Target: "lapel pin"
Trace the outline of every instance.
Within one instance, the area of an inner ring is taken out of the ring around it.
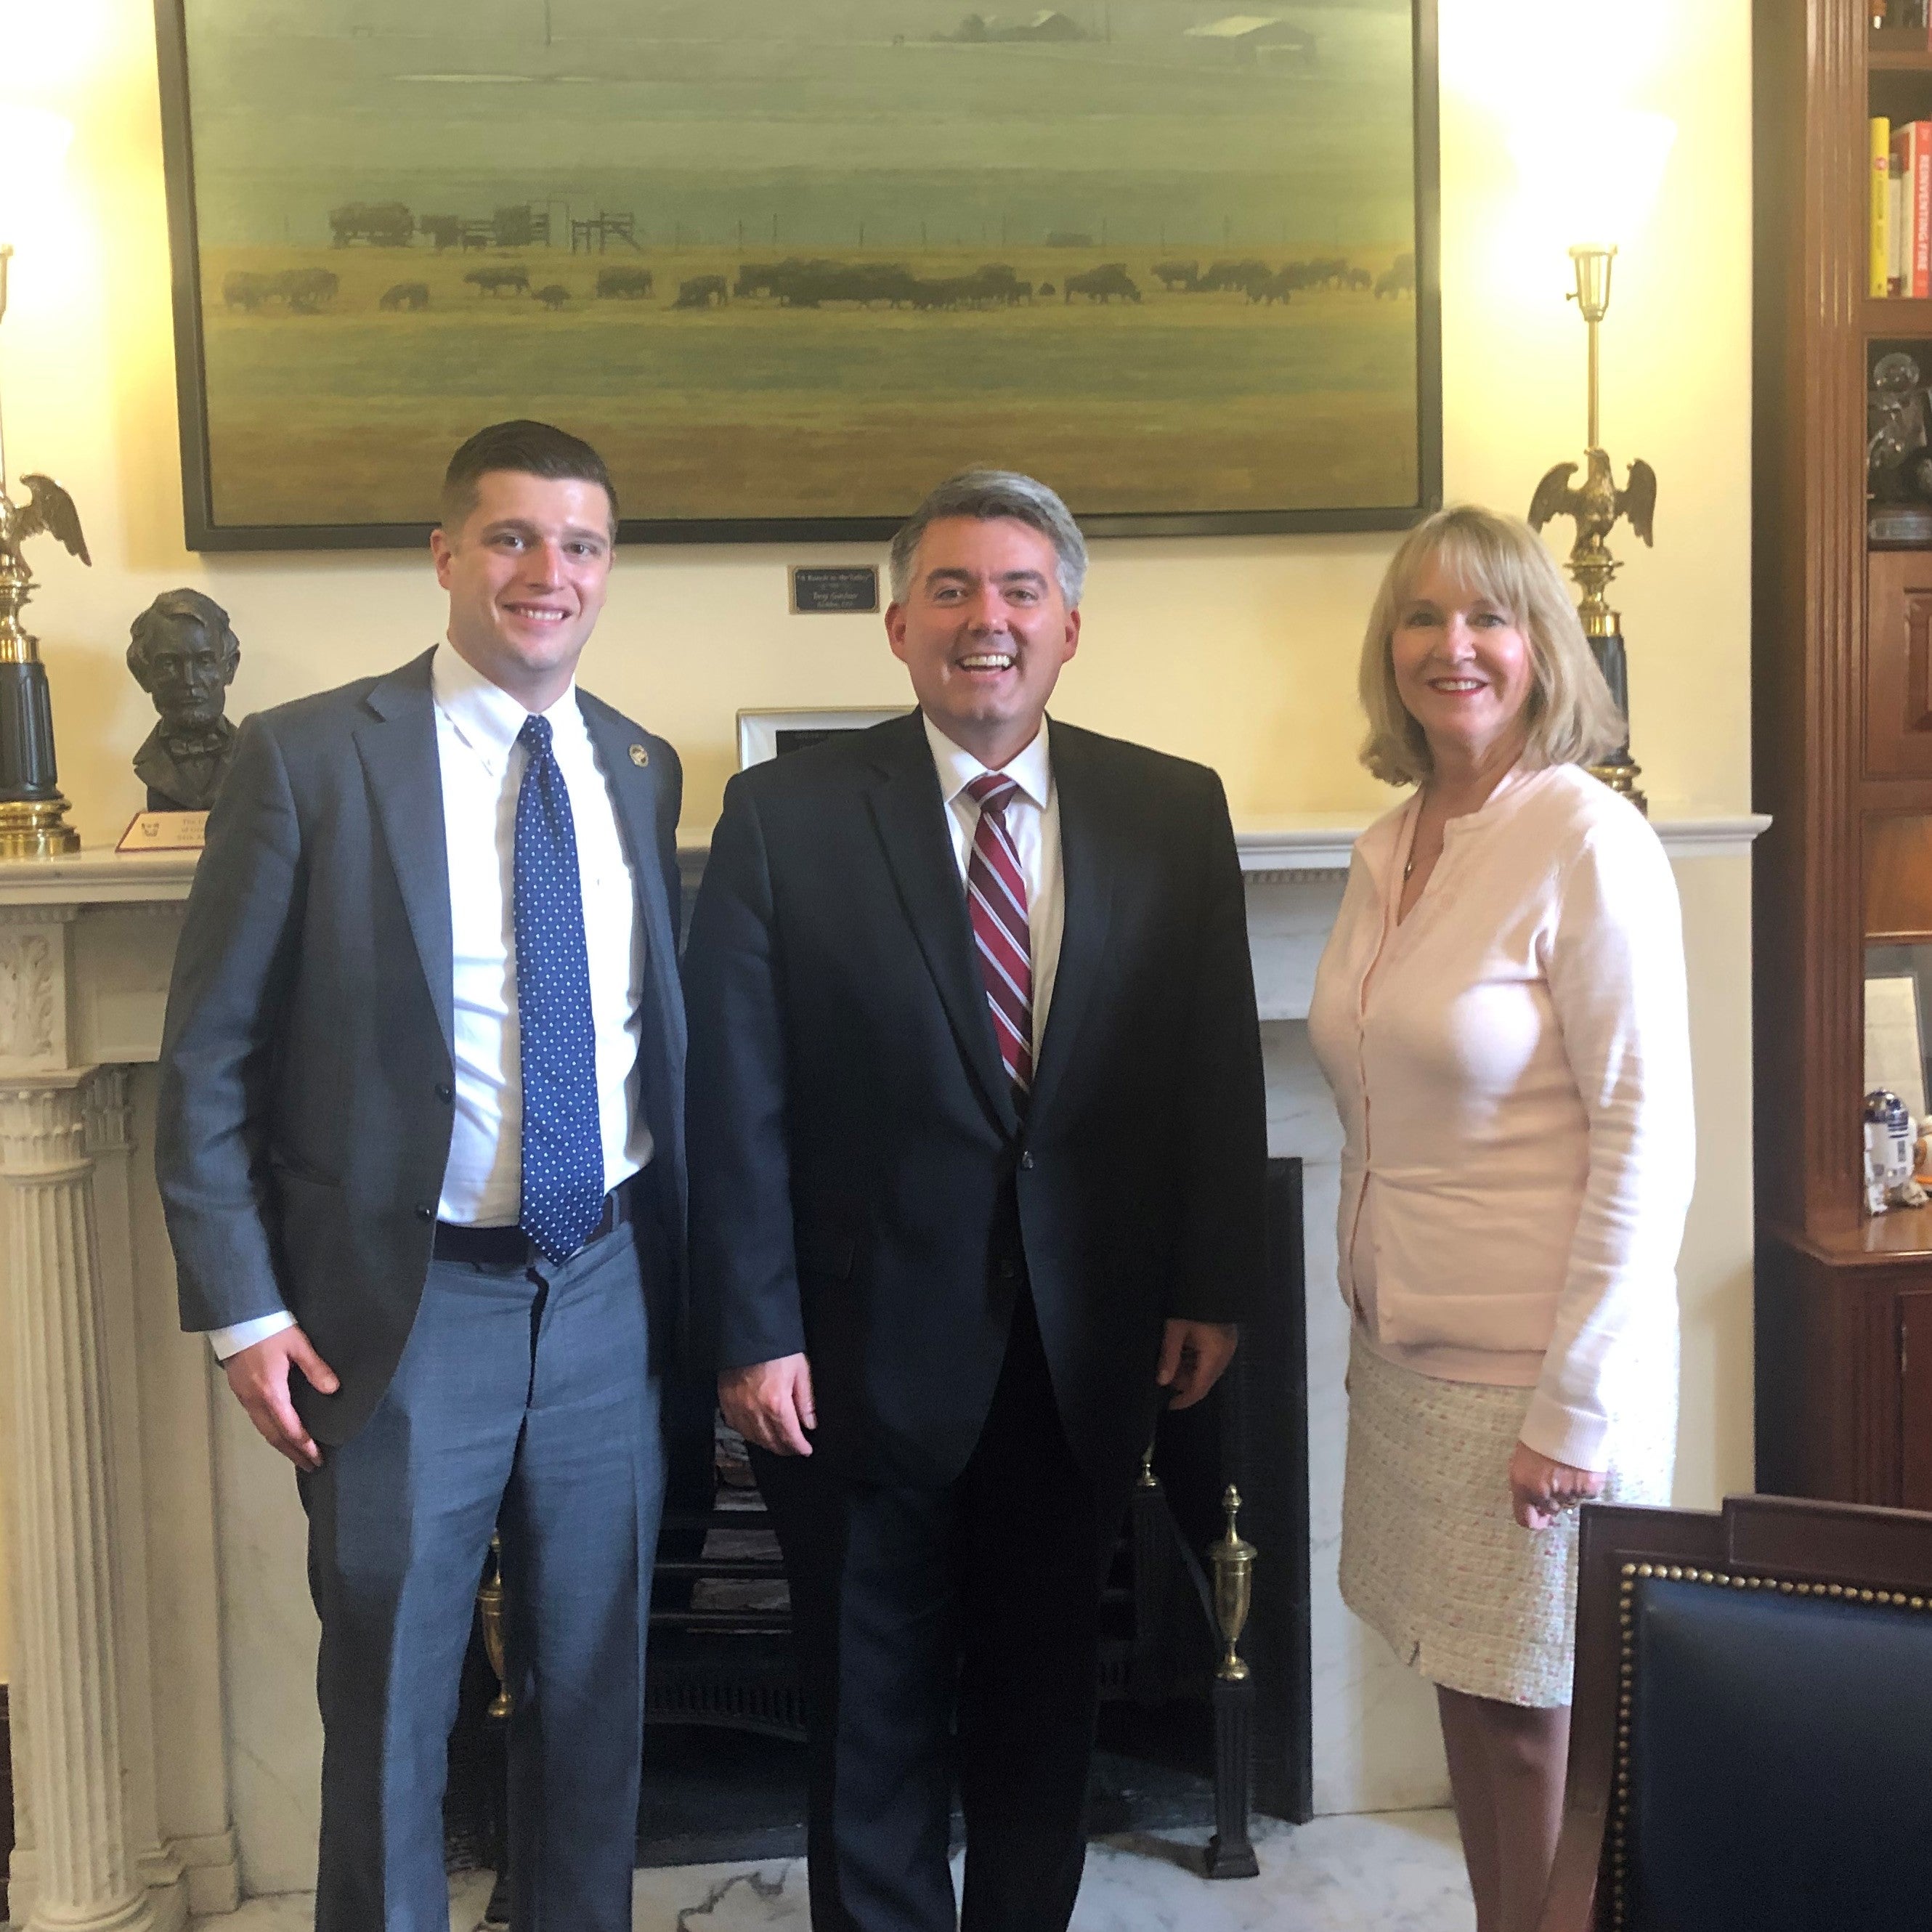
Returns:
[[[634,765],[641,769],[649,766],[649,755],[646,748],[641,744],[634,743],[629,747],[628,755]]]

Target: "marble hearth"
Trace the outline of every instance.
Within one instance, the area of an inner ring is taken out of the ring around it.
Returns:
[[[0,864],[0,1194],[6,1204],[0,1312],[0,1521],[16,1606],[12,1710],[18,1838],[10,1873],[15,1922],[68,1932],[170,1932],[249,1894],[304,1891],[313,1882],[320,1735],[312,1698],[315,1626],[304,1584],[302,1521],[292,1480],[219,1387],[203,1343],[176,1330],[172,1274],[152,1172],[153,1061],[191,860],[98,853],[44,864]],[[1271,1151],[1303,1159],[1307,1240],[1315,1798],[1321,1813],[1394,1810],[1441,1804],[1446,1792],[1430,1696],[1342,1607],[1334,1585],[1343,1429],[1344,1312],[1332,1292],[1337,1135],[1304,1025],[1314,964],[1338,904],[1354,826],[1334,820],[1240,835],[1267,1058]],[[1660,825],[1675,860],[1741,855],[1761,825],[1743,819]]]

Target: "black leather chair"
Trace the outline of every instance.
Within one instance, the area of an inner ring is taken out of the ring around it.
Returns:
[[[1762,1496],[1727,1498],[1720,1514],[1592,1506],[1583,1513],[1574,1711],[1564,1823],[1541,1932],[1804,1932],[1932,1927],[1932,1515]]]

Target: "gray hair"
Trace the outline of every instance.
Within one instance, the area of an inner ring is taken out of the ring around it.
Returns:
[[[1052,542],[1058,556],[1056,578],[1069,610],[1079,605],[1088,560],[1085,543],[1075,520],[1059,496],[1046,485],[1022,473],[979,468],[958,472],[931,491],[893,538],[889,554],[889,576],[892,601],[903,604],[910,592],[914,561],[924,532],[932,523],[945,519],[964,518],[983,521],[1010,518],[1036,530]]]
[[[1392,785],[1425,782],[1433,775],[1433,758],[1421,727],[1402,702],[1394,674],[1391,641],[1403,607],[1430,564],[1439,561],[1455,578],[1506,612],[1530,645],[1533,684],[1527,700],[1527,763],[1534,766],[1593,762],[1615,752],[1625,740],[1627,727],[1596,662],[1556,562],[1540,539],[1520,520],[1466,504],[1436,512],[1408,533],[1387,568],[1367,624],[1358,685],[1370,727],[1361,761],[1375,776]]]

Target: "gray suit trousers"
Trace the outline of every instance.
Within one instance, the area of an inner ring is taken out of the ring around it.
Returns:
[[[368,1423],[300,1481],[310,1522],[310,1582],[323,1629],[317,1681],[325,1736],[316,1932],[447,1932],[441,1801],[472,1608],[492,1529],[501,1526],[508,1600],[510,1819],[516,1932],[628,1932],[641,1743],[644,1637],[664,1482],[656,1354],[634,1228],[625,1226],[553,1268],[434,1263],[400,1365]]]

